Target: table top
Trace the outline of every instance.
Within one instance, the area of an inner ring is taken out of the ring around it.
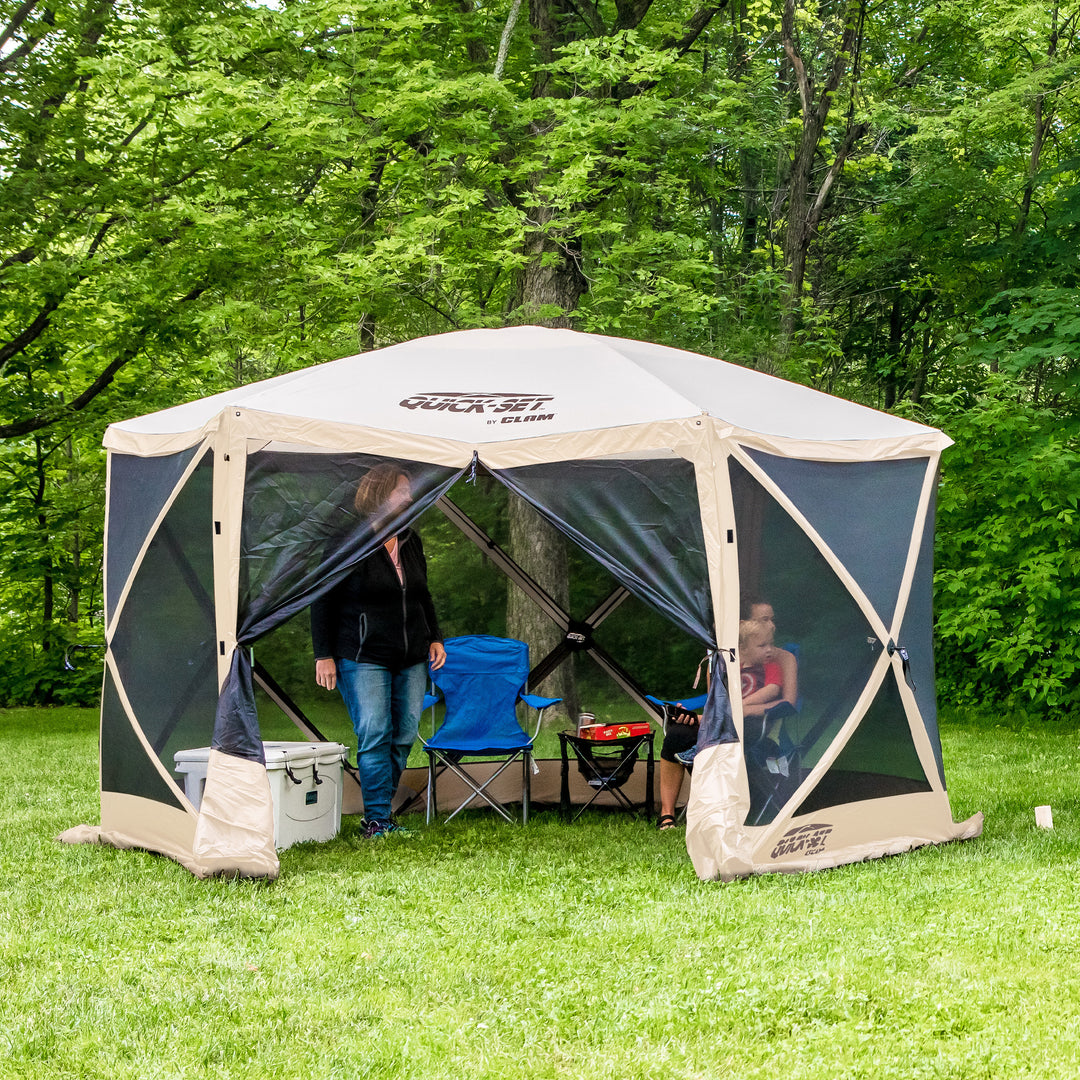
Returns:
[[[607,746],[615,747],[639,740],[652,739],[656,733],[651,729],[647,732],[610,739],[596,739],[579,737],[574,730],[568,729],[558,732],[559,738],[573,744],[601,749]]]

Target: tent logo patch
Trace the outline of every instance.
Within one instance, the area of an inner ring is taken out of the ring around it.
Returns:
[[[800,826],[785,833],[771,853],[771,858],[775,859],[792,854],[813,855],[821,853],[825,850],[827,840],[833,829],[832,825],[818,823]]]
[[[433,393],[414,393],[399,402],[400,407],[410,410],[439,411],[463,414],[476,414],[485,416],[487,424],[501,424],[548,421],[554,419],[555,413],[551,409],[552,395],[513,393],[467,393],[463,392]]]

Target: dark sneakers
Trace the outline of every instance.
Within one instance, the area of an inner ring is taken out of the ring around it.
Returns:
[[[368,840],[378,839],[392,835],[404,838],[410,837],[414,834],[391,819],[389,822],[374,820],[370,821],[362,820],[361,833],[363,839]]]

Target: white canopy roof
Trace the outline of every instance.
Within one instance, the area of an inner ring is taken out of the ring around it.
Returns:
[[[321,364],[111,426],[119,432],[152,437],[202,431],[222,410],[232,407],[320,422],[351,425],[472,444],[617,427],[706,415],[748,432],[806,441],[893,439],[928,434],[935,430],[737,365],[666,346],[559,329],[525,326],[461,331],[427,337]]]

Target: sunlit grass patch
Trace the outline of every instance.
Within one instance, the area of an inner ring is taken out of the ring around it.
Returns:
[[[813,875],[763,877],[721,886],[696,880],[679,832],[660,833],[637,817],[590,811],[572,826],[541,810],[527,828],[508,826],[481,812],[430,829],[414,818],[414,838],[365,842],[349,817],[338,839],[287,849],[278,882],[197,881],[172,861],[145,853],[58,845],[52,837],[74,823],[97,820],[96,717],[79,710],[15,710],[0,714],[0,805],[5,826],[0,854],[0,1043],[5,1077],[559,1077],[1062,1077],[1080,1074],[1080,987],[1072,957],[1080,918],[1073,764],[1080,739],[1066,724],[944,724],[945,761],[955,815],[987,812],[983,838]],[[1055,831],[1035,828],[1033,806],[1054,805]]]

